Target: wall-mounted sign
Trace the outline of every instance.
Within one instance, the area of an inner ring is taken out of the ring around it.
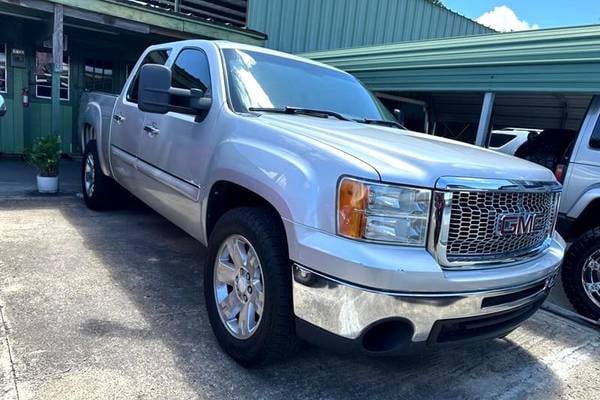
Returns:
[[[13,48],[11,51],[11,63],[12,67],[19,68],[25,68],[26,66],[25,50],[23,49]]]

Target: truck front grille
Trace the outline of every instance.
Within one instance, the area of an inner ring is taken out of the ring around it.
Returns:
[[[444,177],[437,182],[433,198],[432,220],[429,232],[428,249],[443,267],[486,267],[492,264],[504,264],[536,254],[547,247],[553,234],[559,203],[561,187],[557,182],[546,182]]]
[[[458,261],[476,258],[480,260],[511,256],[517,256],[531,252],[540,247],[551,234],[554,226],[559,193],[497,192],[484,192],[461,191],[452,193],[452,199],[446,255],[449,261]],[[535,226],[531,232],[502,235],[500,231],[501,216],[518,216],[535,214]]]

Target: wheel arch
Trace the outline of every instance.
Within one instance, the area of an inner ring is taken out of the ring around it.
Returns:
[[[102,147],[104,143],[103,132],[103,124],[101,107],[99,103],[93,101],[85,104],[85,110],[82,111],[79,122],[79,131],[80,141],[82,148],[82,152],[84,152],[87,145],[92,141],[96,141],[101,170],[107,176],[111,176],[110,167],[109,169],[105,154]]]
[[[269,190],[265,190],[258,192],[249,189],[240,183],[227,179],[221,179],[216,181],[212,184],[208,193],[204,214],[205,218],[204,235],[207,242],[219,218],[228,211],[238,208],[250,206],[253,207],[263,207],[270,210],[277,216],[283,230],[285,233],[285,225],[282,219],[289,214],[287,207],[281,198],[276,194]],[[288,237],[286,233],[286,242]]]
[[[598,191],[597,196],[590,197],[586,201],[585,207],[576,214],[568,214],[569,217],[573,218],[573,222],[571,226],[565,234],[566,239],[575,238],[596,227],[600,226],[600,189],[595,189]],[[571,216],[574,215],[574,218]]]

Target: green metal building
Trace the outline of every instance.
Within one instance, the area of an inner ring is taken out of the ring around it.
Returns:
[[[250,0],[248,6],[248,27],[267,34],[266,47],[293,53],[365,46],[388,43],[394,43],[427,39],[474,35],[494,32],[494,31],[448,9],[434,4],[428,0]]]
[[[131,68],[144,48],[151,44],[190,38],[222,39],[258,45],[264,45],[265,35],[245,28],[247,3],[240,0],[223,0],[218,2],[183,0],[149,0],[143,1],[109,0],[0,0],[0,93],[7,99],[8,113],[0,119],[0,154],[18,154],[37,137],[51,133],[54,128],[60,131],[64,153],[81,153],[75,130],[80,94],[86,90],[99,90],[116,93],[120,91]],[[53,97],[53,49],[62,47],[62,66],[56,68],[54,93]],[[28,102],[24,103],[24,94],[28,95]]]
[[[537,128],[560,128],[577,129],[593,94],[600,94],[600,26],[591,26],[496,34],[422,41],[309,53],[304,56],[335,66],[355,75],[381,98],[398,106],[412,105],[422,107],[424,124],[413,128],[444,136],[457,129],[469,132],[459,139],[484,145],[488,143],[489,129],[510,126]]]

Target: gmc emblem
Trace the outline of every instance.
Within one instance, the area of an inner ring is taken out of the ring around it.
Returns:
[[[498,223],[497,232],[500,236],[521,235],[530,233],[542,230],[543,226],[540,226],[543,219],[539,218],[538,214],[532,213],[517,213],[515,214],[502,214],[499,216]]]

